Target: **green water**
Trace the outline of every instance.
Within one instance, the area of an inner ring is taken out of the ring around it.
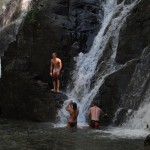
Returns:
[[[39,123],[25,122],[2,120],[0,122],[0,150],[135,150],[139,149],[143,147],[143,140],[145,140],[141,138],[131,139],[113,137],[106,133],[96,132],[93,130],[86,128],[88,127],[82,128],[80,128],[76,130],[70,130],[63,128],[53,128],[51,123]]]

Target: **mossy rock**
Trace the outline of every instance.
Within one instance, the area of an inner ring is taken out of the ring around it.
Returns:
[[[12,62],[6,65],[5,67],[5,71],[8,72],[12,71],[14,68],[14,61],[12,61]]]
[[[144,146],[150,146],[150,133],[146,138],[144,142]]]
[[[25,19],[24,23],[29,25],[33,25],[33,26],[37,24],[38,20],[39,11],[38,8],[33,8],[35,9],[31,9],[28,13]]]

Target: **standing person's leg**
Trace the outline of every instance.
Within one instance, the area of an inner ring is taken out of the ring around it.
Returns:
[[[60,73],[58,71],[57,76],[57,88],[56,89],[58,93],[60,90],[60,78],[59,80]]]
[[[52,91],[56,91],[56,78],[57,78],[55,73],[54,75],[53,73],[53,87]]]
[[[99,127],[99,121],[96,121],[95,124],[95,129],[98,129]]]
[[[89,129],[90,127],[91,129],[95,128],[95,121],[93,120],[91,120],[89,125]]]
[[[57,92],[61,91],[60,90],[60,81],[61,80],[57,79]]]
[[[56,91],[56,81],[53,81],[53,91]]]

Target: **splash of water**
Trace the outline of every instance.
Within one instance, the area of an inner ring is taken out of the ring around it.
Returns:
[[[137,139],[144,138],[148,135],[148,131],[140,130],[136,129],[132,129],[119,127],[115,128],[117,127],[113,128],[115,127],[109,127],[108,129],[104,130],[96,130],[92,132],[101,133],[101,135],[103,135],[103,137],[105,137],[109,135],[109,138],[113,139],[115,138],[130,139]],[[104,133],[105,133],[104,136],[103,133]]]
[[[125,1],[119,4],[117,4],[117,0],[107,0],[103,5],[104,14],[103,17],[102,24],[101,28],[95,38],[92,46],[88,53],[84,54],[80,53],[78,57],[75,58],[76,64],[76,68],[73,72],[72,79],[74,83],[73,89],[67,91],[69,98],[73,99],[74,101],[78,103],[79,109],[80,111],[78,119],[78,122],[83,123],[87,122],[86,121],[86,113],[90,104],[98,92],[99,89],[103,83],[106,77],[113,73],[119,69],[124,66],[120,66],[115,63],[115,59],[118,45],[119,32],[127,17],[130,12],[136,4],[139,1],[135,0],[130,3],[131,4],[125,5]],[[99,61],[102,57],[106,47],[109,42],[111,42],[111,55],[108,60],[104,62],[100,61],[100,64]],[[65,107],[67,103],[67,101],[66,101],[63,108],[58,112],[58,116],[60,117],[60,122],[62,123],[66,122],[66,114]],[[93,84],[91,89],[91,80],[93,76],[98,72],[98,75],[98,76],[95,83]],[[105,63],[103,70],[102,69],[99,73],[98,70],[100,66],[104,65],[102,64]]]
[[[150,116],[149,118],[150,114],[150,108],[149,110],[150,106],[150,101],[148,102],[146,102],[142,103],[140,107],[139,108],[130,119],[125,125],[125,126],[135,129],[142,129],[149,130],[150,128],[147,129],[146,126],[149,125],[150,125]]]

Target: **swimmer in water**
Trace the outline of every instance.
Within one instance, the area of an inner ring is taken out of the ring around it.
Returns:
[[[68,105],[66,107],[66,111],[69,112],[69,116],[70,115],[68,120],[67,127],[68,128],[77,128],[77,119],[79,112],[79,110],[77,108],[77,104],[75,102],[69,101]]]
[[[92,128],[98,129],[99,127],[99,121],[100,115],[106,116],[108,115],[104,113],[103,110],[98,107],[98,103],[97,102],[93,102],[91,107],[88,112],[88,115],[90,119],[90,122],[89,127]]]

